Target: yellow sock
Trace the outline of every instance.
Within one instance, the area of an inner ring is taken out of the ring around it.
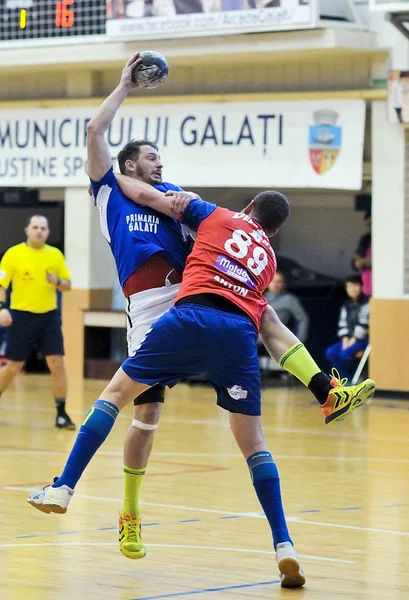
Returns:
[[[143,477],[145,474],[145,468],[141,469],[136,469],[128,467],[124,465],[123,472],[124,470],[124,513],[132,515],[139,518],[140,517],[139,502],[139,495]]]
[[[297,343],[286,351],[280,358],[279,363],[281,367],[295,376],[307,387],[308,387],[313,376],[321,372],[321,370],[315,362],[305,347],[302,343]]]

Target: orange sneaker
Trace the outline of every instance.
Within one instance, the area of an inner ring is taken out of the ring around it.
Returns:
[[[336,421],[344,420],[352,411],[366,403],[373,395],[376,389],[375,382],[369,378],[357,385],[346,386],[348,379],[341,377],[337,370],[333,368],[331,372],[331,384],[332,388],[329,393],[326,403],[320,407],[325,419],[325,423],[329,424]]]

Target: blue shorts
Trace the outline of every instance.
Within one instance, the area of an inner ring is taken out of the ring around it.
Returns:
[[[248,415],[261,415],[259,364],[257,353],[257,329],[251,320],[245,316],[225,312],[197,304],[183,304],[172,308],[154,323],[137,351],[123,363],[122,367],[126,374],[135,381],[152,385],[160,383],[171,387],[181,380],[195,375],[204,375],[213,385],[217,393],[217,404],[228,411]]]

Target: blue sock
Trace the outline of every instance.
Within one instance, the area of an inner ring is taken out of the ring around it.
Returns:
[[[252,455],[246,460],[249,468],[255,490],[260,503],[264,511],[272,531],[274,546],[275,549],[277,544],[283,542],[288,542],[292,543],[287,527],[282,503],[279,476],[277,467],[270,453],[266,451],[262,451]]]
[[[77,437],[62,474],[54,483],[52,487],[58,487],[66,485],[73,489],[82,475],[83,472],[95,453],[105,440],[112,428],[119,411],[116,406],[103,400],[97,400],[89,410],[78,433]]]

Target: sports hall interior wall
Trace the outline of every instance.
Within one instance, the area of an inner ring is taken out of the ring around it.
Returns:
[[[254,53],[233,61],[228,57],[207,56],[206,64],[185,64],[185,61],[170,61],[171,76],[166,84],[155,90],[138,90],[138,95],[143,97],[194,94],[224,93],[289,92],[352,90],[368,89],[370,85],[372,70],[380,60],[386,60],[386,56],[378,54],[349,52],[346,56],[330,54],[321,58],[294,56],[271,61],[273,55]],[[2,91],[2,101],[11,100],[105,97],[117,83],[121,68],[121,63],[110,63],[104,68],[85,68],[80,65],[47,65],[25,70],[23,77],[19,68],[0,68],[0,87]]]

